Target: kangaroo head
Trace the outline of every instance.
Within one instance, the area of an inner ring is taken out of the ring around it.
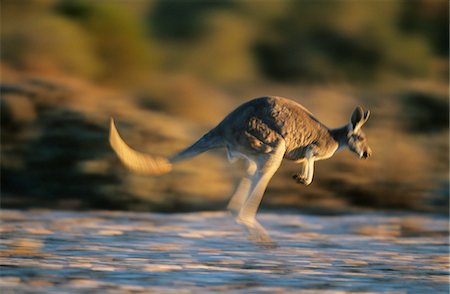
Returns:
[[[355,153],[361,158],[365,159],[371,156],[372,152],[371,148],[369,147],[368,142],[364,133],[361,128],[369,118],[370,112],[368,110],[364,112],[362,108],[359,105],[354,111],[351,117],[351,120],[348,128],[349,130],[347,136],[347,145],[350,150]]]

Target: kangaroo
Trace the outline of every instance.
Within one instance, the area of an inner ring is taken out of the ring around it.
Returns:
[[[216,126],[189,147],[169,158],[148,155],[131,149],[121,138],[111,118],[110,141],[111,146],[125,166],[132,171],[145,174],[158,175],[171,171],[172,165],[180,161],[192,158],[206,151],[217,148],[226,148],[228,159],[232,162],[238,158],[243,158],[247,163],[246,173],[239,183],[228,204],[228,208],[238,222],[244,225],[252,238],[265,242],[271,242],[270,238],[263,226],[256,220],[256,214],[266,188],[270,180],[279,167],[283,159],[290,160],[300,164],[300,172],[293,175],[293,179],[299,184],[310,185],[313,179],[315,161],[329,158],[342,148],[347,147],[361,158],[365,159],[371,156],[372,151],[361,128],[368,119],[371,112],[365,111],[359,106],[354,110],[349,123],[339,128],[330,129],[323,124],[301,105],[289,99],[278,97],[260,97],[244,103],[229,114]]]

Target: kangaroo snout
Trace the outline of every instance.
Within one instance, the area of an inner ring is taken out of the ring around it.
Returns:
[[[363,152],[361,156],[362,159],[366,159],[370,157],[372,155],[372,151],[369,147],[369,149]]]

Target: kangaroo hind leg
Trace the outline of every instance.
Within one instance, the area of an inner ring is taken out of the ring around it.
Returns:
[[[237,218],[237,221],[245,225],[250,234],[250,237],[256,239],[257,241],[272,242],[268,234],[264,228],[256,219],[256,214],[267,186],[274,174],[281,164],[285,151],[285,145],[284,140],[279,140],[278,144],[275,147],[270,153],[259,154],[256,159],[256,164],[257,168],[255,174],[251,177],[251,181],[249,195],[242,207]]]
[[[246,173],[241,180],[235,190],[232,197],[228,204],[227,208],[233,214],[236,218],[238,214],[250,193],[251,185],[251,177],[255,174],[256,170],[256,163],[250,159],[246,159],[247,163]]]

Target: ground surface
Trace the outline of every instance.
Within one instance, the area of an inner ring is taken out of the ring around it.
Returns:
[[[2,210],[1,215],[1,292],[90,292],[95,289],[104,292],[136,292],[145,291],[186,293],[231,291],[236,292],[272,292],[284,293],[304,291],[308,292],[341,291],[371,292],[448,293],[448,217],[391,213],[369,213],[340,216],[312,216],[297,214],[262,213],[259,217],[279,247],[272,249],[264,248],[246,239],[242,230],[227,213],[219,212],[179,214],[160,214],[117,212],[63,212]]]

